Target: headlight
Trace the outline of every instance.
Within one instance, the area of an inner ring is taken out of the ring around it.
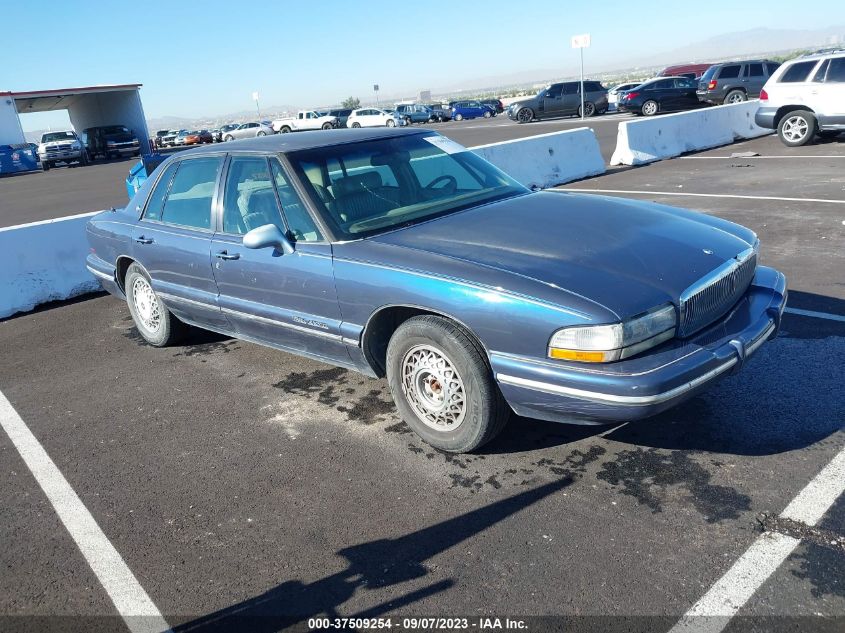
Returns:
[[[655,346],[673,337],[677,323],[676,309],[671,303],[654,309],[624,322],[604,325],[567,327],[555,332],[549,341],[548,356],[554,359],[588,362],[611,362],[630,357],[640,352]]]

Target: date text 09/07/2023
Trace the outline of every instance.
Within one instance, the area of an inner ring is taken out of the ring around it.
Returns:
[[[309,630],[323,630],[338,629],[363,630],[388,629],[409,630],[525,630],[527,626],[526,622],[521,619],[501,618],[497,617],[458,618],[444,617],[421,617],[393,618],[309,618],[308,623]]]

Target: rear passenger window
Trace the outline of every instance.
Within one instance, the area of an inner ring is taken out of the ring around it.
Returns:
[[[769,76],[773,75],[778,68],[779,68],[779,64],[775,63],[767,63],[766,66],[767,71],[769,75]]]
[[[161,220],[166,223],[200,229],[210,229],[211,207],[218,173],[222,160],[217,157],[212,158],[187,159],[180,162],[172,183],[163,208]]]
[[[814,82],[818,82],[820,83],[825,81],[825,76],[830,60],[825,60],[819,67],[814,74],[812,80]]]
[[[564,95],[578,94],[580,85],[581,84],[572,82],[570,83],[563,84],[562,89]]]
[[[172,162],[166,169],[159,180],[155,188],[149,197],[144,215],[144,219],[159,221],[161,218],[161,214],[163,203],[168,191],[173,176],[179,164],[178,162]]]
[[[751,63],[746,66],[745,77],[763,77],[763,65],[760,63]]]
[[[826,80],[827,83],[840,83],[845,82],[845,57],[831,58]]]
[[[779,82],[784,83],[796,83],[806,81],[809,74],[816,65],[817,61],[807,61],[791,64],[780,77]]]
[[[727,65],[729,66],[724,66],[719,74],[719,79],[727,79],[738,78],[740,73],[741,65]]]

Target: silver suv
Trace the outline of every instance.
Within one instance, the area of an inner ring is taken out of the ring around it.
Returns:
[[[699,100],[713,104],[722,104],[743,102],[750,98],[757,98],[761,90],[768,79],[776,70],[780,64],[769,60],[744,60],[746,61],[727,62],[716,64],[707,69],[699,81],[697,93]]]
[[[810,55],[788,61],[771,77],[761,92],[760,104],[755,116],[755,121],[759,126],[777,130],[781,140],[786,146],[795,147],[811,142],[817,135],[823,138],[833,138],[845,131],[845,50],[831,53]]]

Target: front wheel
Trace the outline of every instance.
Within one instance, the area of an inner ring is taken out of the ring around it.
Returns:
[[[426,315],[411,318],[400,325],[389,341],[386,363],[388,383],[401,417],[425,442],[440,450],[455,453],[469,452],[491,441],[504,427],[510,415],[510,409],[499,391],[480,345],[455,323],[441,317]]]
[[[528,123],[532,121],[534,117],[534,112],[529,108],[521,108],[517,113],[516,118],[519,123]]]
[[[157,347],[161,347],[174,343],[182,337],[187,327],[172,315],[156,294],[152,287],[150,277],[140,265],[133,263],[128,268],[124,283],[125,293],[130,312],[136,327],[141,336],[150,344]]]
[[[223,140],[226,142],[232,141],[233,139],[234,138],[230,135],[226,135]]]
[[[261,137],[266,136],[266,133],[263,131],[258,131],[256,135],[257,137]]]
[[[321,126],[323,130],[328,130],[333,129],[334,126],[330,122],[326,122]]]
[[[386,122],[386,126],[391,128],[394,127],[395,127],[396,123],[393,119],[388,119]]]
[[[796,110],[786,114],[780,121],[778,125],[778,136],[784,144],[790,147],[796,147],[805,145],[811,141],[816,132],[817,124],[815,116],[810,111]]]
[[[279,131],[281,133],[289,133],[291,132],[291,128],[288,126],[282,126]]]
[[[658,112],[659,108],[657,101],[649,100],[642,105],[641,111],[644,116],[652,116]]]
[[[353,122],[351,125],[352,128],[361,128],[361,127],[360,123],[356,122]]]

